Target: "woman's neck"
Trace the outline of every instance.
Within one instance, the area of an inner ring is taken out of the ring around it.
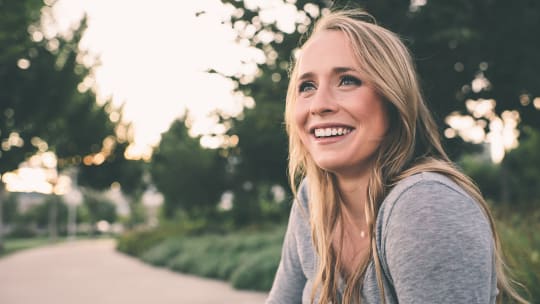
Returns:
[[[357,222],[357,220],[364,221],[365,217],[364,209],[366,204],[367,196],[367,190],[369,179],[369,174],[362,174],[364,175],[357,176],[353,178],[346,178],[342,176],[337,176],[337,181],[341,198],[343,201],[345,209],[344,212],[347,212],[350,217]]]

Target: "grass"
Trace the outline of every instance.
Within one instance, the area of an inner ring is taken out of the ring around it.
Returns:
[[[19,251],[30,249],[47,245],[56,244],[61,243],[66,241],[66,237],[58,237],[56,241],[52,241],[47,237],[34,237],[32,238],[10,238],[4,239],[3,245],[4,245],[3,251],[0,251],[0,258]],[[99,237],[91,237],[84,235],[77,236],[77,240],[92,239],[101,238]],[[104,238],[109,238],[109,236],[101,236]]]
[[[520,283],[525,284],[525,290],[517,288],[526,297],[531,299],[531,303],[540,303],[540,234],[537,233],[540,231],[540,211],[535,211],[528,214],[513,214],[505,219],[497,222],[497,227],[500,234],[505,255],[513,277]]]
[[[4,239],[4,250],[0,252],[0,258],[13,253],[19,251],[33,248],[46,245],[51,244],[51,241],[47,238],[24,238],[20,239]]]

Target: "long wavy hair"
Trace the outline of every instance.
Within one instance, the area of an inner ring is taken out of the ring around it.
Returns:
[[[323,31],[341,31],[346,35],[361,69],[366,78],[362,81],[369,82],[387,105],[390,125],[387,134],[376,152],[368,183],[365,213],[370,243],[368,252],[354,272],[346,278],[346,286],[343,296],[343,303],[360,303],[362,280],[370,260],[374,262],[381,299],[385,299],[381,268],[376,245],[374,231],[378,211],[381,203],[393,185],[403,179],[416,173],[430,171],[446,175],[468,192],[481,208],[490,222],[495,248],[497,284],[500,291],[519,302],[528,303],[513,289],[513,282],[507,273],[498,236],[495,229],[493,218],[485,201],[478,188],[471,179],[458,170],[449,159],[442,146],[437,126],[423,99],[412,58],[407,48],[396,34],[376,24],[373,17],[361,10],[344,10],[332,12],[320,18],[312,30],[310,38]],[[298,59],[291,72],[286,102],[285,121],[289,139],[289,177],[292,190],[296,194],[299,182],[304,178],[308,180],[310,224],[314,246],[319,258],[311,299],[315,301],[316,293],[321,303],[338,303],[338,279],[342,265],[340,247],[336,251],[332,245],[332,238],[342,214],[342,203],[334,174],[317,166],[301,141],[298,128],[294,122],[294,111],[297,98],[298,74]]]

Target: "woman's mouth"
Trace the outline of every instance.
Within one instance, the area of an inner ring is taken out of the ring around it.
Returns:
[[[328,127],[326,128],[315,128],[313,129],[313,133],[316,138],[325,138],[342,136],[347,134],[353,131],[353,128],[343,127]]]

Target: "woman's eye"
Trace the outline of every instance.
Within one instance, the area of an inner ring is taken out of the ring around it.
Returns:
[[[362,84],[362,81],[359,79],[355,77],[347,75],[346,75],[342,77],[339,84],[342,85],[348,86],[349,85],[353,85],[357,86]]]
[[[310,91],[315,89],[315,85],[311,82],[302,82],[299,87],[299,91],[300,93]]]

